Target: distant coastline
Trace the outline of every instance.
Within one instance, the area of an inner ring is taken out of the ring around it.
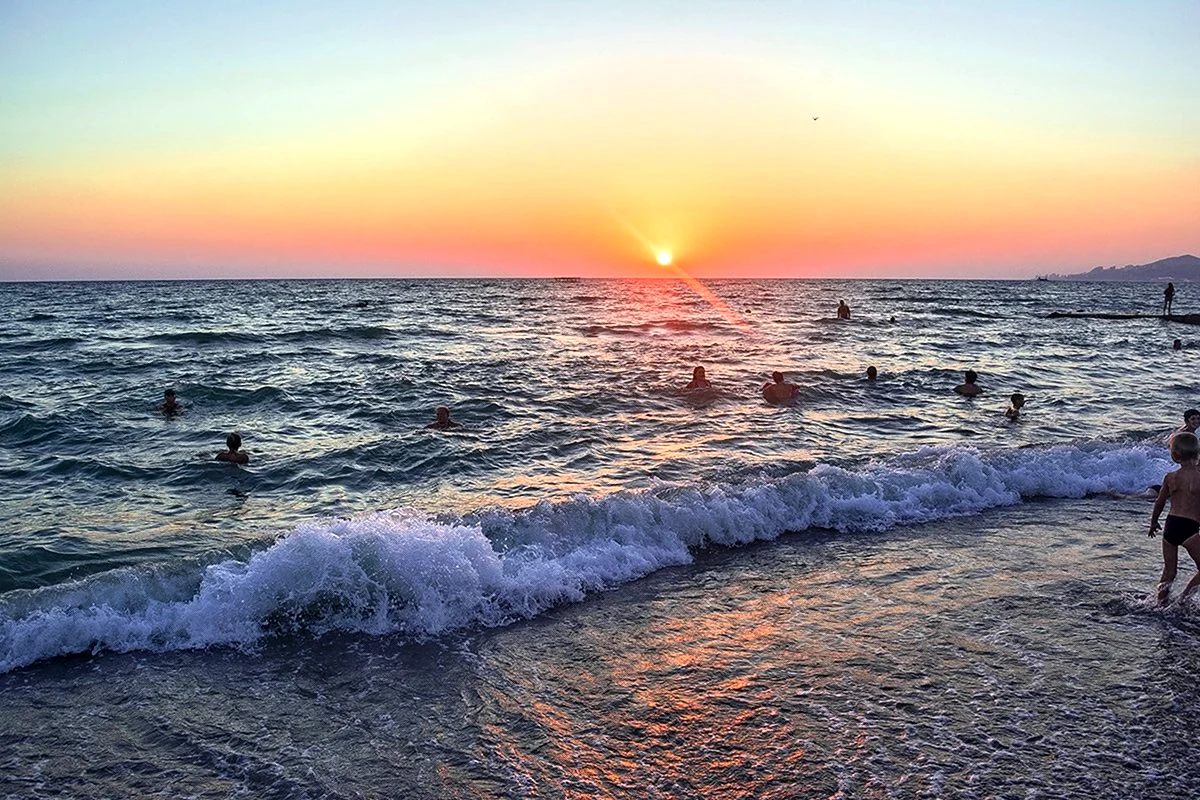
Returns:
[[[1048,277],[1052,280],[1075,281],[1200,281],[1200,257],[1187,254],[1154,261],[1148,264],[1104,267],[1098,266],[1087,272],[1068,274],[1051,273]]]

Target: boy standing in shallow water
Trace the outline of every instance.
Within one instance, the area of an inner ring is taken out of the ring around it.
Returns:
[[[1177,600],[1181,602],[1200,585],[1200,469],[1197,465],[1197,459],[1200,455],[1200,442],[1194,434],[1181,431],[1173,436],[1170,443],[1172,459],[1180,465],[1179,469],[1166,475],[1154,506],[1148,536],[1153,537],[1159,528],[1159,518],[1169,496],[1171,500],[1171,512],[1167,517],[1163,535],[1162,549],[1164,566],[1157,592],[1158,606],[1166,605],[1171,585],[1176,576],[1179,546],[1185,547],[1197,566],[1197,572]]]

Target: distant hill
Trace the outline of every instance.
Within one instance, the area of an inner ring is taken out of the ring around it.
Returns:
[[[1087,272],[1062,275],[1056,274],[1049,276],[1057,280],[1088,281],[1200,281],[1200,257],[1188,254],[1162,259],[1148,264],[1105,267],[1098,266]]]

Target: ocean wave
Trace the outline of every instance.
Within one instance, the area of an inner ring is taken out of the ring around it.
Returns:
[[[395,335],[393,331],[385,327],[373,326],[354,326],[346,328],[325,328],[295,331],[281,334],[277,337],[282,341],[295,342],[330,340],[348,340],[363,339],[370,340],[391,338]]]
[[[7,394],[0,394],[0,411],[23,411],[37,408],[34,404]]]
[[[5,350],[15,354],[24,353],[42,353],[60,351],[72,349],[83,343],[83,339],[71,336],[63,336],[49,338],[15,342],[5,345]]]
[[[199,384],[186,385],[180,389],[180,394],[186,396],[190,402],[216,404],[236,408],[247,408],[262,405],[268,405],[281,408],[294,408],[297,404],[289,392],[281,388],[273,386],[261,386],[252,390]]]
[[[81,411],[74,417],[63,414],[55,413],[40,415],[30,412],[0,415],[0,445],[26,449],[56,440],[61,443],[79,445],[98,444],[103,440],[96,434],[87,432],[82,417],[94,417],[93,413],[86,411]],[[0,405],[0,412],[8,411]]]
[[[941,307],[928,310],[930,314],[949,316],[958,316],[985,319],[1007,319],[1009,315],[990,313],[976,310],[957,307]]]
[[[191,344],[198,345],[221,344],[254,344],[263,342],[263,336],[255,334],[227,331],[188,331],[184,332],[154,334],[143,337],[142,341],[164,344]]]
[[[252,556],[199,567],[180,564],[174,574],[134,567],[59,586],[11,592],[0,600],[0,673],[60,655],[102,651],[165,650],[251,645],[269,636],[345,632],[400,635],[420,640],[471,627],[506,625],[668,567],[688,563],[698,550],[711,546],[732,547],[816,528],[853,534],[970,515],[1033,497],[1082,497],[1090,494],[1141,491],[1170,467],[1160,446],[1094,443],[980,452],[968,447],[934,446],[851,470],[820,464],[808,472],[741,485],[707,485],[542,503],[524,511],[489,510],[458,518],[435,519],[406,509],[303,525]]]
[[[697,321],[682,319],[665,320],[633,324],[598,324],[577,328],[578,332],[586,336],[613,335],[641,335],[658,331],[667,331],[679,333],[726,330],[727,326],[720,323],[708,321]]]

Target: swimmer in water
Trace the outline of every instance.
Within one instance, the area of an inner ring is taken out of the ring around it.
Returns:
[[[1182,432],[1174,435],[1171,441],[1171,455],[1173,460],[1180,465],[1179,469],[1166,475],[1153,508],[1148,536],[1154,537],[1159,528],[1159,518],[1169,497],[1172,506],[1163,533],[1162,553],[1164,566],[1156,592],[1156,600],[1160,607],[1166,605],[1171,587],[1177,573],[1178,547],[1185,548],[1196,564],[1198,570],[1179,596],[1177,603],[1183,602],[1200,584],[1200,470],[1197,466],[1197,459],[1200,455],[1200,443],[1193,433]]]
[[[866,371],[866,376],[868,381],[873,382],[877,381],[877,368],[874,366],[869,366]]]
[[[240,435],[236,433],[230,433],[226,438],[226,442],[227,450],[216,454],[215,459],[219,461],[243,465],[249,463],[250,458],[248,454],[240,449],[242,444],[242,440]]]
[[[981,388],[976,384],[977,378],[977,373],[973,370],[967,370],[964,375],[964,383],[956,387],[954,391],[959,394],[966,397],[973,397],[981,393]]]
[[[796,385],[785,381],[782,372],[776,371],[772,373],[773,383],[763,384],[762,393],[765,400],[770,403],[783,403],[795,398],[799,390]]]
[[[1020,392],[1011,394],[1010,401],[1010,405],[1005,412],[1005,416],[1011,420],[1015,420],[1019,418],[1020,411],[1025,404],[1025,398]]]
[[[182,406],[178,404],[175,389],[168,388],[164,392],[163,401],[157,408],[162,414],[170,416],[178,414],[182,412]]]
[[[1200,410],[1194,409],[1189,409],[1183,412],[1184,425],[1179,428],[1175,433],[1190,433],[1198,435],[1196,430],[1200,429]]]
[[[851,310],[844,299],[839,301],[839,304],[837,310],[837,319],[851,319]]]
[[[693,371],[693,375],[691,381],[685,386],[685,390],[708,389],[712,388],[711,382],[706,379],[705,370],[703,366],[696,366]]]
[[[449,407],[444,406],[437,406],[435,409],[435,421],[426,426],[426,429],[445,430],[460,428],[460,424],[451,420]]]

